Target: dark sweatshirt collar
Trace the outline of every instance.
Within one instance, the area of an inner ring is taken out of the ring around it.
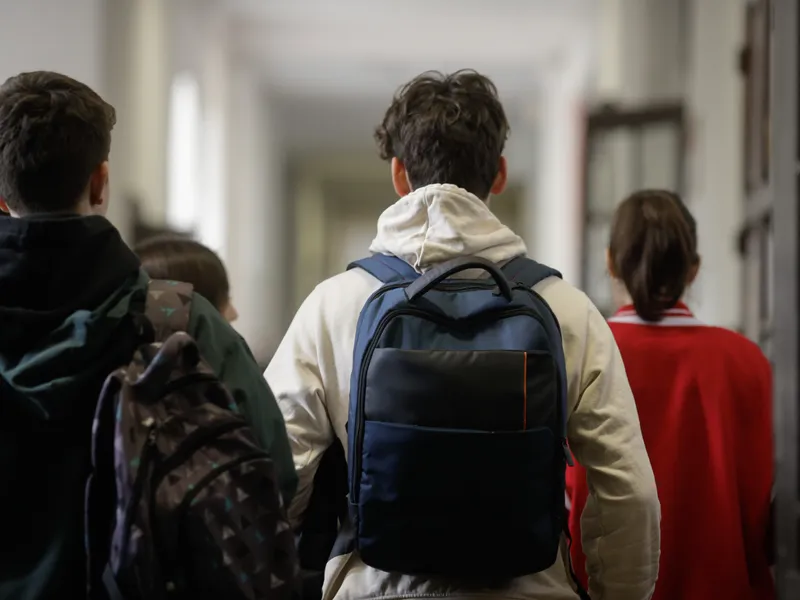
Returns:
[[[140,263],[135,255],[125,244],[115,227],[102,216],[37,215],[23,218],[0,218],[0,354],[23,352],[60,325],[64,320],[77,311],[93,311],[139,270]]]

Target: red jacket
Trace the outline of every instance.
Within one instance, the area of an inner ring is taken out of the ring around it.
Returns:
[[[656,479],[662,508],[662,548],[659,578],[653,600],[706,600],[713,597],[729,600],[773,600],[775,593],[768,560],[768,536],[773,479],[772,378],[770,365],[758,347],[741,335],[725,329],[702,325],[682,303],[657,324],[645,324],[629,305],[608,321],[617,341],[637,405],[643,435]],[[567,472],[567,490],[571,506],[569,523],[573,539],[572,557],[578,577],[586,584],[585,559],[581,548],[580,518],[588,493],[585,471],[577,465]]]

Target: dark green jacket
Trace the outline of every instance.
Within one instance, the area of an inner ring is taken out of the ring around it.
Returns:
[[[85,559],[83,549],[83,504],[85,481],[90,469],[89,452],[93,414],[102,383],[112,370],[128,363],[138,342],[132,316],[143,309],[147,278],[114,227],[102,217],[58,217],[50,218],[0,219],[0,600],[38,600],[81,597],[85,589]],[[194,296],[188,333],[196,339],[204,357],[232,393],[263,444],[275,460],[285,501],[290,502],[297,483],[283,419],[273,396],[246,344],[204,297]]]
[[[194,294],[188,332],[196,339],[204,359],[214,370],[233,396],[245,417],[249,420],[262,446],[270,451],[278,469],[281,491],[287,506],[294,497],[298,481],[283,417],[277,405],[276,400],[246,342],[220,315],[217,309],[201,295]],[[135,289],[143,291],[147,283],[147,277],[143,272]]]

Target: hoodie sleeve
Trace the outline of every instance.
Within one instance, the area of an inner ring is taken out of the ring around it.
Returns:
[[[193,298],[189,327],[189,332],[196,340],[203,358],[214,370],[221,382],[225,384],[245,417],[250,423],[261,446],[269,452],[276,465],[279,486],[285,502],[290,503],[295,493],[297,483],[284,421],[273,394],[261,375],[260,370],[247,344],[210,303],[196,293]]]
[[[275,391],[279,407],[285,420],[295,467],[299,479],[296,497],[288,511],[292,526],[298,526],[310,500],[314,476],[323,453],[333,442],[334,434],[326,405],[326,383],[332,379],[322,372],[329,361],[324,360],[320,340],[331,338],[324,331],[323,306],[318,287],[302,304],[264,374]]]
[[[590,597],[594,600],[648,600],[654,592],[658,571],[660,552],[660,507],[653,473],[643,440],[636,407],[617,345],[610,329],[599,311],[587,300],[588,307],[585,322],[585,333],[565,342],[568,360],[578,372],[576,384],[570,392],[573,411],[567,424],[570,447],[579,463],[585,468],[589,493],[581,520],[582,544],[586,559]]]

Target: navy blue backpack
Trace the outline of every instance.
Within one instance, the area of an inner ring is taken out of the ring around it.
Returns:
[[[500,582],[542,571],[554,565],[565,526],[565,469],[572,459],[566,443],[566,376],[560,329],[552,310],[531,286],[559,272],[520,256],[501,268],[483,259],[466,257],[446,262],[420,276],[403,260],[378,254],[349,265],[371,273],[385,284],[368,299],[359,318],[354,352],[348,425],[349,506],[353,541],[364,563],[380,570],[451,579]],[[474,279],[450,278],[460,272],[474,269],[486,271],[490,277]]]

